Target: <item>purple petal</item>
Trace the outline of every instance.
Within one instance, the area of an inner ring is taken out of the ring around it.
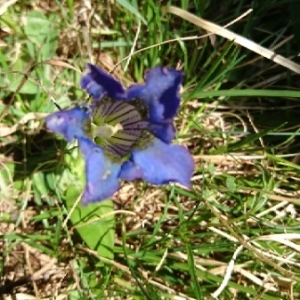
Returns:
[[[137,165],[130,161],[131,160],[124,162],[121,169],[120,178],[127,181],[134,181],[134,180],[143,178],[144,174],[142,169]]]
[[[94,202],[98,202],[106,199],[111,197],[120,187],[118,176],[120,172],[121,164],[117,163],[114,163],[107,158],[100,147],[96,146],[93,142],[88,139],[84,138],[79,138],[79,146],[84,157],[86,166],[85,165],[86,177],[86,185],[82,200],[84,205]]]
[[[173,122],[168,122],[166,123],[157,123],[155,124],[153,123],[149,125],[149,129],[153,134],[155,136],[161,140],[166,143],[171,143],[171,142],[175,137],[176,131]]]
[[[94,99],[98,99],[102,98],[105,94],[105,91],[103,87],[95,82],[92,77],[90,73],[86,73],[88,74],[83,75],[80,81],[81,88],[85,89]]]
[[[76,137],[84,137],[85,135],[83,128],[85,122],[89,116],[89,112],[82,110],[79,106],[69,110],[65,110],[54,113],[46,117],[46,124],[47,128],[56,133],[63,135],[66,140],[70,142]]]
[[[148,148],[141,150],[134,150],[132,154],[131,160],[124,163],[121,170],[120,177],[125,180],[132,181],[136,179],[143,179],[150,183],[160,185],[170,182],[177,182],[187,187],[189,187],[191,183],[191,178],[194,171],[194,164],[192,156],[184,146],[167,144],[156,138]]]
[[[144,85],[133,85],[127,89],[127,99],[130,99],[138,97],[144,100],[148,104],[150,111],[150,122],[158,123],[173,118],[177,113],[180,101],[179,92],[180,85],[182,81],[183,76],[182,72],[171,68],[161,67],[156,67],[149,70],[146,74],[145,78],[146,84]]]
[[[92,64],[87,64],[88,72],[82,76],[80,83],[81,87],[87,91],[94,99],[99,101],[105,95],[115,99],[121,99],[124,93],[124,89],[120,82],[114,79],[111,75],[107,73],[97,66]]]

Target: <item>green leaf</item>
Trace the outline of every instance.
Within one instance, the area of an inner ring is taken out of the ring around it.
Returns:
[[[30,11],[27,16],[26,21],[26,23],[24,27],[24,31],[27,37],[29,37],[31,40],[40,44],[46,40],[49,33],[50,27],[51,25],[49,21],[46,17],[45,15],[38,11]]]
[[[7,90],[14,92],[19,88],[21,84],[23,84],[21,88],[19,91],[20,94],[27,94],[32,95],[36,94],[40,92],[40,87],[35,83],[29,80],[27,80],[23,83],[23,77],[19,77],[18,75],[18,77],[11,80],[9,86],[8,84]]]
[[[30,42],[27,43],[28,50],[32,57],[37,54],[31,51],[37,52],[41,55],[41,60],[43,60],[54,57],[57,46],[58,31],[54,26],[56,20],[51,21],[47,19],[45,15],[38,11],[32,11],[27,15],[26,22],[24,27],[24,31]],[[38,50],[33,47],[32,42],[34,42],[38,46]]]
[[[228,176],[226,179],[226,186],[228,187],[229,191],[233,193],[233,191],[234,193],[236,189],[236,185],[235,178],[231,176]]]
[[[76,206],[71,215],[70,219],[82,239],[90,249],[97,251],[99,255],[113,260],[114,254],[113,250],[114,244],[114,214],[110,214],[113,210],[113,203],[110,199],[99,203],[91,204],[84,206],[80,203]],[[74,203],[78,197],[78,191],[76,187],[70,186],[67,191],[66,196],[66,202],[69,212],[73,207]]]

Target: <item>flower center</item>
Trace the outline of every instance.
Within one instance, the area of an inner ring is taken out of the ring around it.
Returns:
[[[112,99],[108,97],[104,97],[100,102],[93,110],[89,135],[97,145],[101,146],[106,154],[111,158],[115,160],[120,160],[129,154],[134,147],[140,147],[147,134],[145,136],[145,131],[148,126],[147,117],[148,119],[148,109],[141,99],[135,99],[128,101],[121,101]]]

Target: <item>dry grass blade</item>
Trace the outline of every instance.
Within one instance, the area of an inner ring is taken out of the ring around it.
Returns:
[[[203,19],[192,14],[180,8],[172,6],[163,7],[163,12],[171,13],[176,15],[210,32],[228,39],[228,40],[233,41],[238,44],[264,57],[273,61],[278,64],[287,68],[295,72],[296,73],[300,74],[300,66],[292,61],[280,55],[277,55],[275,52],[263,47],[256,43],[244,37],[233,32],[218,25]]]
[[[250,243],[244,238],[246,237],[241,237],[238,235],[236,233],[226,221],[225,219],[218,215],[218,213],[212,205],[208,202],[206,202],[206,204],[216,216],[218,216],[221,223],[225,226],[232,235],[234,237],[239,241],[241,245],[242,245],[250,251],[257,257],[263,261],[271,266],[279,272],[283,274],[287,277],[289,278],[293,278],[294,274],[280,266],[276,264],[271,260],[262,254],[256,249],[250,245]]]
[[[224,278],[222,283],[219,287],[215,292],[211,294],[213,298],[217,299],[226,287],[230,279],[233,272],[234,266],[235,261],[238,255],[243,249],[243,245],[240,245],[234,253],[233,257],[232,258],[227,267],[226,274],[225,272]]]
[[[39,120],[44,118],[44,117],[48,115],[45,113],[35,113],[31,112],[33,113],[29,113],[23,117],[20,121],[13,126],[9,127],[10,126],[5,126],[0,123],[0,137],[3,137],[8,136],[12,134],[18,130],[21,126],[25,124],[29,121],[34,120]]]
[[[38,63],[34,65],[36,66],[46,64],[50,65],[63,68],[67,68],[75,71],[81,74],[81,71],[72,65],[68,63],[61,60],[55,59],[48,59],[50,60],[46,60]]]
[[[0,16],[4,14],[10,6],[11,6],[17,2],[17,0],[9,0],[11,1],[7,1],[2,4],[0,8]]]

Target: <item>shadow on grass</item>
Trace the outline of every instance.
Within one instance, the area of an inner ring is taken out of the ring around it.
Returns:
[[[31,176],[38,171],[45,173],[54,172],[57,168],[57,167],[63,163],[63,150],[66,146],[66,142],[62,140],[57,140],[56,136],[50,133],[43,127],[37,134],[30,134],[19,132],[17,141],[5,145],[0,148],[0,152],[4,154],[8,158],[12,159],[15,165],[14,178],[13,176],[14,182],[18,181],[22,181]]]

